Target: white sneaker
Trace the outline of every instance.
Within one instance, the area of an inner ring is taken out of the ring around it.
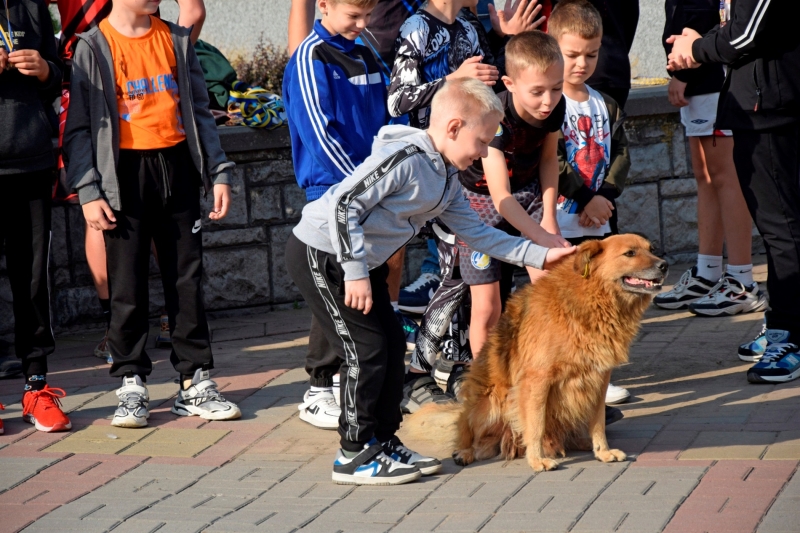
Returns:
[[[238,406],[234,403],[225,399],[217,389],[217,384],[210,377],[209,370],[197,369],[193,377],[191,386],[186,390],[179,391],[171,412],[180,416],[199,416],[206,420],[228,420],[240,418],[241,412]]]
[[[609,383],[606,395],[605,404],[610,405],[621,404],[627,402],[630,398],[630,393],[627,389],[613,385],[614,384]]]
[[[149,414],[148,408],[149,404],[149,394],[147,389],[139,376],[123,377],[122,386],[116,392],[120,402],[110,425],[118,427],[135,428],[147,426]]]
[[[725,275],[720,280],[718,284],[711,290],[707,296],[697,300],[689,305],[689,311],[697,315],[709,316],[732,315],[736,314],[762,311],[767,308],[768,302],[764,293],[759,290],[758,284],[754,282],[751,286],[747,287],[735,278]]]
[[[706,296],[713,290],[717,283],[717,281],[708,280],[697,275],[697,267],[693,267],[684,273],[671,290],[662,293],[655,296],[653,302],[659,307],[672,310],[684,308]]]
[[[340,374],[335,374],[333,377],[332,393],[334,397],[337,406],[340,406]]]
[[[323,429],[338,429],[341,409],[337,404],[334,396],[332,392],[320,392],[310,397],[310,391],[306,391],[304,395],[304,402],[297,407],[300,412],[300,419],[316,427]]]

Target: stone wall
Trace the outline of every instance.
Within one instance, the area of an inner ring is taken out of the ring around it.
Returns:
[[[290,142],[286,128],[271,132],[237,128],[219,128],[223,147],[237,166],[232,176],[232,209],[221,222],[211,222],[206,215],[212,198],[204,201],[203,231],[206,305],[208,310],[221,313],[259,306],[283,306],[295,304],[299,297],[288,276],[283,260],[283,248],[292,227],[298,221],[306,196],[296,185],[292,167]],[[634,90],[627,106],[629,118],[626,125],[633,165],[628,184],[618,206],[621,231],[638,231],[651,239],[657,251],[672,261],[690,259],[696,252],[697,227],[695,185],[691,173],[687,143],[676,111],[666,101],[666,90],[662,87]],[[54,328],[58,331],[98,326],[101,314],[84,254],[84,223],[81,211],[77,206],[53,208],[52,240],[50,264]],[[5,259],[0,257],[0,336],[8,337],[14,331],[10,289],[5,270]],[[416,240],[408,247],[405,274],[406,282],[416,277],[425,249],[423,241]],[[150,311],[155,316],[164,301],[156,262],[151,260]]]

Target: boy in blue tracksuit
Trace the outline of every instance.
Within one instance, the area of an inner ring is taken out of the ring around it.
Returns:
[[[295,51],[286,67],[283,84],[283,96],[288,115],[295,173],[298,184],[304,189],[309,202],[317,200],[331,187],[349,176],[369,155],[374,137],[382,126],[388,122],[386,80],[371,49],[355,42],[366,26],[377,0],[319,0],[322,20],[316,21],[310,34]],[[328,344],[316,321],[312,319],[306,368],[310,378],[310,388],[299,407],[301,419],[317,427],[328,429],[338,428],[340,412],[334,392],[334,375],[339,372],[340,361]]]

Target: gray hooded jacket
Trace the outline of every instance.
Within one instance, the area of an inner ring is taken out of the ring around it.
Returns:
[[[87,32],[80,34],[73,58],[70,83],[70,102],[63,139],[64,157],[69,187],[78,191],[80,203],[84,204],[104,197],[113,210],[121,210],[118,178],[116,170],[119,152],[119,117],[112,55],[107,41],[97,26]],[[216,184],[229,184],[228,172],[235,164],[228,161],[219,141],[215,121],[208,108],[208,96],[202,71],[189,38],[190,30],[167,22],[171,32],[177,67],[177,81],[180,94],[180,108],[189,151],[195,166],[201,175],[206,193]]]
[[[368,277],[369,271],[381,265],[416,235],[426,222],[437,217],[471,248],[508,263],[543,268],[547,249],[522,238],[512,236],[484,224],[470,206],[462,191],[456,169],[447,166],[426,132],[411,127],[394,125],[382,127],[374,141],[371,154],[351,175],[332,187],[319,199],[306,205],[300,222],[293,230],[297,238],[309,246],[336,255],[345,273],[345,281]],[[413,153],[392,167],[394,162],[413,150]]]

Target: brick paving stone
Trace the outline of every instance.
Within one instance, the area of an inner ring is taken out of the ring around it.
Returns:
[[[70,531],[90,533],[104,533],[119,523],[119,520],[110,519],[100,520],[88,519],[84,520],[76,519],[62,519],[56,520],[45,517],[32,524],[23,530],[26,533],[51,533],[61,531]]]
[[[135,519],[127,520],[114,529],[114,533],[145,533],[159,531],[173,533],[199,533],[206,530],[209,526],[209,523],[198,520],[186,521],[164,520],[155,520],[139,519]]]
[[[101,454],[116,454],[154,432],[156,428],[141,428],[137,429],[117,428],[109,426],[100,426],[92,425],[71,433],[62,440],[46,448],[50,452],[84,453]]]
[[[680,459],[759,459],[765,451],[768,445],[772,444],[777,436],[775,432],[736,432],[702,431],[685,452],[680,454]]]

